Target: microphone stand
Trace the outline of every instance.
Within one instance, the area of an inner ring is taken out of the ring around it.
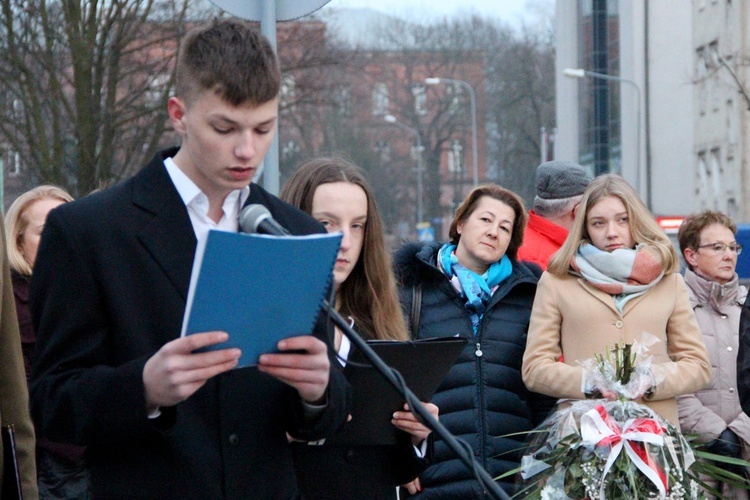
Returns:
[[[425,424],[442,438],[445,443],[451,448],[466,466],[475,473],[479,482],[493,498],[503,500],[510,498],[497,484],[487,471],[477,463],[473,453],[468,445],[451,434],[439,421],[432,417],[411,390],[394,374],[395,370],[385,363],[360,336],[351,328],[346,320],[324,299],[322,307],[332,321],[364,355],[374,368],[402,395],[408,403],[411,411],[420,417]]]

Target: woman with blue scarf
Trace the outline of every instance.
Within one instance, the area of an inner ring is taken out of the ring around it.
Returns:
[[[463,439],[472,447],[478,462],[494,478],[518,467],[523,453],[525,437],[521,433],[531,430],[544,419],[554,404],[551,399],[529,392],[522,381],[521,364],[539,269],[516,261],[516,253],[522,242],[527,217],[521,199],[514,193],[495,185],[486,185],[475,188],[457,210],[449,231],[451,241],[445,244],[407,245],[398,251],[394,260],[399,281],[402,306],[410,321],[412,335],[419,338],[459,336],[469,340],[466,348],[442,383],[432,401],[440,408],[440,420],[453,435]],[[442,440],[435,437],[433,462],[420,477],[421,492],[415,495],[420,498],[481,498],[485,493],[473,474]],[[509,494],[514,490],[511,476],[498,482]]]

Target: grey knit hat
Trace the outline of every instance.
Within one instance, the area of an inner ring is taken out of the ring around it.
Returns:
[[[536,178],[537,194],[540,198],[549,200],[562,199],[582,195],[585,189],[592,178],[586,169],[580,165],[576,163],[568,161],[549,161],[538,166],[536,172]]]

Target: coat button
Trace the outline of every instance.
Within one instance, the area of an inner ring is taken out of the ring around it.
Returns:
[[[238,435],[236,434],[231,434],[228,439],[230,444],[234,446],[236,446],[238,445],[240,440]]]
[[[733,347],[732,346],[728,346],[727,349],[727,351],[731,351],[729,352],[733,351]]]
[[[735,391],[735,389],[733,388],[729,388],[729,392],[732,393],[736,392]]]
[[[619,329],[623,327],[623,322],[621,320],[617,320],[615,323],[615,327]]]

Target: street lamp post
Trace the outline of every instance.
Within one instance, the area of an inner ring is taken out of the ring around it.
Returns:
[[[415,129],[398,121],[394,115],[387,115],[383,117],[386,122],[396,126],[415,135],[417,144],[417,197],[417,224],[423,222],[423,175],[422,154],[423,150],[420,133]]]
[[[478,152],[477,129],[476,95],[473,88],[468,82],[461,80],[449,78],[435,77],[431,77],[424,80],[425,84],[430,85],[434,85],[442,83],[453,83],[458,84],[464,87],[469,91],[470,97],[472,128],[472,148],[473,186],[477,187],[479,182],[478,167]]]
[[[638,187],[638,191],[642,196],[641,149],[641,91],[640,87],[635,81],[628,79],[581,69],[566,68],[562,73],[569,78],[576,78],[581,79],[587,77],[625,83],[632,85],[636,92],[636,116],[637,124],[636,128],[637,132],[636,143],[636,183]],[[650,209],[650,186],[648,186],[645,195],[647,205]],[[649,180],[647,175],[647,185]]]

